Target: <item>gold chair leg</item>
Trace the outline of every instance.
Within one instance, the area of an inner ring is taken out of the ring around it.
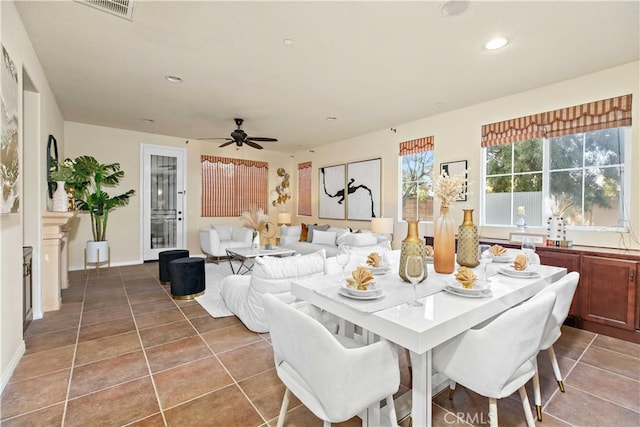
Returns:
[[[536,405],[536,410],[537,420],[541,422],[542,420],[542,407],[540,405]]]
[[[557,380],[560,391],[564,393],[565,391],[564,385],[562,380],[559,380],[558,382]]]

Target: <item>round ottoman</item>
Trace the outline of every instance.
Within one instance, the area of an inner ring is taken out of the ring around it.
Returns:
[[[169,263],[169,267],[171,287],[171,294],[174,299],[192,299],[203,294],[205,290],[205,262],[204,258],[188,257],[173,260]]]
[[[172,250],[164,251],[159,253],[159,279],[162,284],[165,285],[169,284],[170,281],[169,264],[172,260],[189,257],[189,250]]]

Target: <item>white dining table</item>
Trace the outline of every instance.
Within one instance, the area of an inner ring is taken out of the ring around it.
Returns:
[[[433,390],[431,349],[480,323],[524,301],[565,275],[567,269],[542,265],[530,266],[539,274],[532,278],[513,278],[497,274],[498,269],[508,267],[503,264],[491,263],[488,270],[492,295],[481,298],[474,298],[455,295],[444,291],[444,286],[454,280],[454,274],[436,274],[430,264],[428,270],[428,278],[417,287],[421,294],[422,307],[412,307],[406,303],[413,298],[412,286],[399,279],[397,266],[393,266],[390,272],[383,276],[376,276],[376,281],[382,285],[385,295],[378,300],[364,301],[352,299],[342,295],[339,290],[343,279],[340,275],[330,275],[291,281],[291,291],[293,295],[338,317],[351,324],[360,326],[368,334],[374,334],[409,350],[412,354],[412,374],[411,413],[413,426],[432,426],[432,401]],[[386,299],[388,304],[382,302]]]

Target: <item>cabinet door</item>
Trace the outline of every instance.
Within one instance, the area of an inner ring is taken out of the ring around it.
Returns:
[[[638,262],[623,260],[602,258],[583,255],[582,260],[581,291],[580,297],[581,317],[586,320],[623,329],[634,330],[635,326],[636,279],[638,266]]]
[[[567,269],[567,272],[575,271],[580,272],[580,255],[574,254],[554,253],[551,251],[538,250],[541,262],[541,264],[559,267],[563,267]],[[579,281],[569,312],[569,316],[580,317],[580,306],[579,301],[580,289],[582,280]]]

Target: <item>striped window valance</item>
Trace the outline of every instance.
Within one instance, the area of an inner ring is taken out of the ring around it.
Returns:
[[[312,214],[311,208],[312,162],[306,162],[298,164],[298,209],[297,211],[298,215],[311,216]]]
[[[419,153],[427,151],[433,151],[434,147],[434,136],[429,136],[402,142],[399,145],[399,155],[402,156]]]
[[[262,208],[266,213],[268,209],[268,163],[257,161],[202,155],[201,159],[202,175],[202,217],[227,217],[240,216],[242,211],[258,208]]]
[[[632,94],[611,98],[537,114],[503,121],[482,126],[481,145],[487,147],[541,137],[551,137],[631,125]]]

